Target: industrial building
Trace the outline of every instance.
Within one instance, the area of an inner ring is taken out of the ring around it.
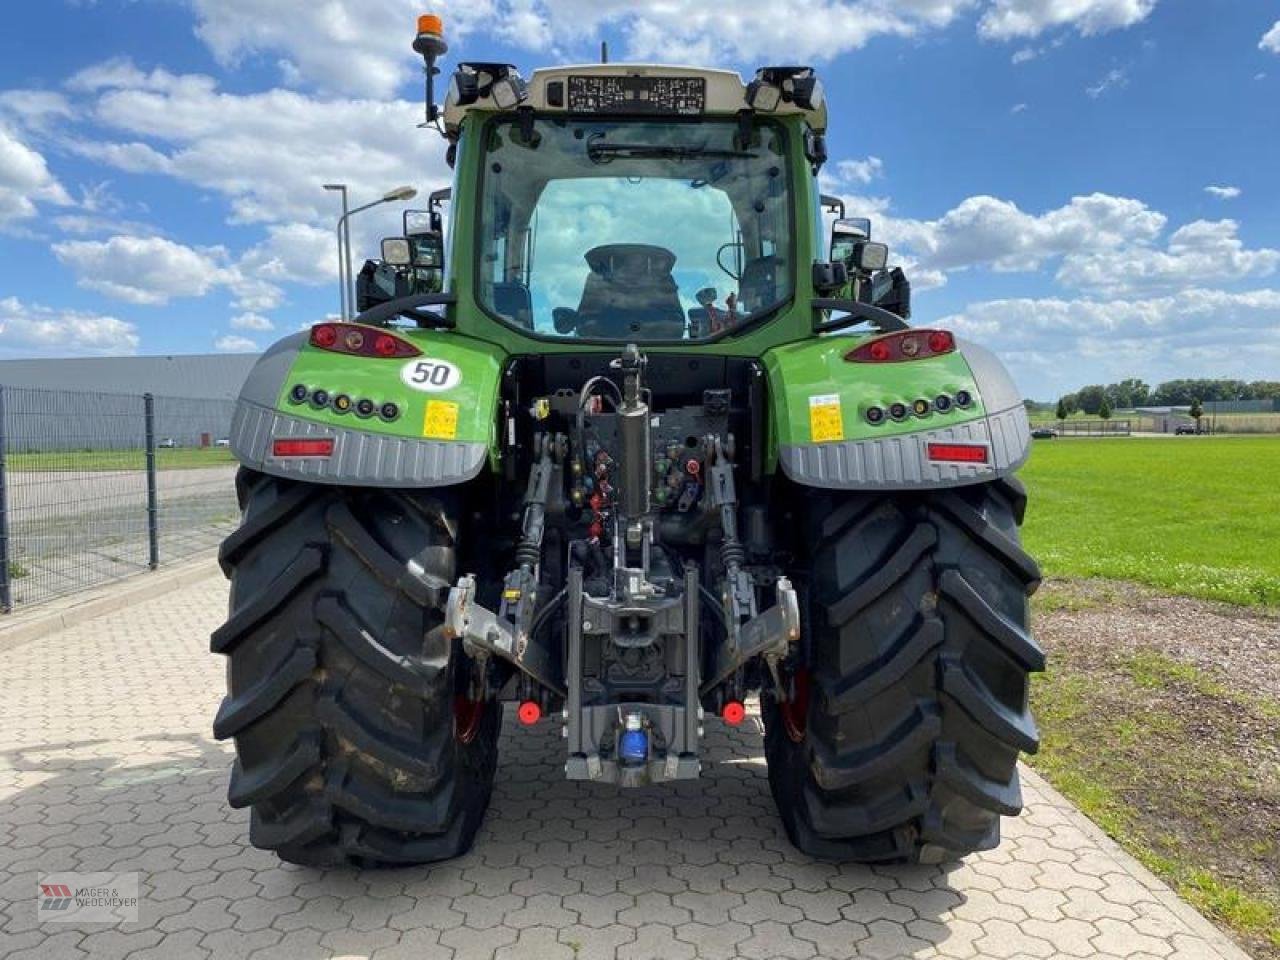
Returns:
[[[0,360],[0,395],[3,405],[0,434],[7,452],[140,449],[146,440],[145,395],[152,394],[154,438],[163,447],[197,447],[214,445],[227,436],[236,396],[258,356],[251,354],[194,355]]]

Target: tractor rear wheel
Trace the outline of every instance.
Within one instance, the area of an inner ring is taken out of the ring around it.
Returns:
[[[222,544],[220,562],[231,583],[230,618],[212,635],[212,650],[228,655],[228,692],[213,724],[216,738],[235,738],[236,754],[228,795],[232,807],[251,807],[250,842],[291,862],[314,865],[419,863],[457,856],[470,848],[491,796],[501,712],[495,699],[471,699],[474,664],[444,634],[442,608],[455,573],[458,507],[455,493],[342,488],[294,482],[242,469],[237,479],[243,525]]]
[[[769,780],[787,834],[800,851],[825,859],[877,862],[939,862],[999,844],[1000,817],[1017,815],[1022,803],[1016,765],[1019,751],[1035,752],[1039,736],[1027,705],[1029,672],[1043,670],[1045,656],[1028,631],[1028,598],[1040,581],[1038,566],[1020,547],[1018,531],[1027,498],[1021,485],[1013,479],[922,494],[821,493],[809,505],[807,564],[796,576],[805,587],[803,654],[790,667],[786,702],[766,692],[763,698]]]

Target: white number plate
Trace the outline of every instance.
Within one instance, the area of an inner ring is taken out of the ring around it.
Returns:
[[[409,387],[415,390],[425,392],[441,392],[453,389],[460,384],[462,376],[458,367],[445,360],[420,357],[409,361],[401,367],[401,379]]]

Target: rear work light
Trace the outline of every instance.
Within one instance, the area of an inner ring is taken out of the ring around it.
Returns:
[[[944,330],[914,329],[881,336],[864,343],[845,354],[845,361],[880,363],[916,360],[953,352],[956,348],[953,334]]]
[[[987,463],[989,454],[988,446],[980,444],[929,443],[927,447],[929,460],[936,461],[966,463]]]
[[[333,438],[285,438],[274,440],[272,449],[273,457],[330,457],[333,453],[335,442]]]
[[[403,339],[381,329],[361,324],[326,322],[311,327],[310,345],[326,350],[349,355],[382,358],[407,358],[421,355],[421,351]]]

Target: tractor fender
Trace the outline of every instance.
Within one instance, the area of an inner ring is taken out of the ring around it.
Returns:
[[[969,341],[957,340],[955,352],[916,360],[880,364],[849,361],[845,356],[862,341],[837,335],[785,345],[767,352],[764,357],[771,401],[770,455],[773,465],[798,484],[831,489],[899,490],[940,488],[984,482],[1015,472],[1025,460],[1030,450],[1029,424],[1021,396],[1005,368],[990,351]],[[981,448],[981,460],[966,462],[935,459],[939,443]],[[895,404],[905,405],[908,415],[896,421],[888,414]],[[926,412],[916,412],[917,400],[929,403]],[[874,407],[885,415],[876,423]]]
[[[253,367],[237,399],[229,439],[231,451],[243,465],[266,474],[324,484],[383,487],[426,488],[462,483],[478,475],[496,449],[496,411],[501,361],[490,348],[483,349],[446,332],[414,332],[402,336],[422,352],[419,356],[404,358],[350,356],[314,347],[305,331],[284,338],[268,349]],[[295,439],[333,440],[329,455],[296,456],[277,446],[277,441]],[[376,405],[372,415],[360,416],[356,405],[364,398]],[[386,404],[394,405],[395,417],[382,415]],[[306,391],[301,399],[294,389]]]

